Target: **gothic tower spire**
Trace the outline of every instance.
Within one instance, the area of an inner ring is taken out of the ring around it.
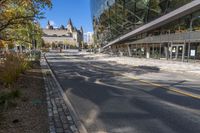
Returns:
[[[50,22],[49,19],[47,25],[51,26],[50,25]]]
[[[68,25],[73,25],[71,19],[71,17],[68,21]]]
[[[74,28],[72,22],[70,18],[68,21],[67,28],[67,30],[72,33]]]
[[[53,26],[51,25],[49,20],[48,19],[47,27],[45,28],[49,29],[53,29]]]
[[[83,35],[83,27],[81,26],[80,30]]]

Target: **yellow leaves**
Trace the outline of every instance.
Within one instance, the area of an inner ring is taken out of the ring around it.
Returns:
[[[13,41],[6,41],[0,40],[0,50],[2,48],[6,48],[7,47],[11,49],[14,48],[14,45]]]
[[[11,8],[12,9],[7,9],[7,10],[1,13],[1,19],[8,20],[14,16],[15,16],[15,11]]]
[[[5,1],[3,4],[1,0],[0,1],[0,30],[1,34],[0,47],[4,47],[6,46],[4,45],[9,43],[4,40],[13,42],[13,41],[17,42],[28,43],[32,43],[33,37],[38,40],[41,40],[42,32],[39,25],[35,24],[33,20],[36,20],[42,17],[42,9],[46,7],[50,7],[51,3],[51,0],[3,0]]]
[[[0,39],[0,49],[5,47],[4,46],[4,45],[2,41]]]
[[[0,40],[0,48],[4,48],[10,43],[7,41]]]
[[[9,7],[5,10],[1,12],[0,13],[0,21],[1,21],[0,23],[6,24],[7,23],[12,23],[10,22],[14,23],[18,23],[19,20],[24,18],[23,17],[23,16],[27,16],[30,15],[30,16],[34,13],[30,14],[32,13],[28,12],[26,8],[22,7],[15,7],[11,6],[13,7]]]
[[[32,5],[32,1],[30,0],[22,0],[21,5],[22,6],[26,7]]]

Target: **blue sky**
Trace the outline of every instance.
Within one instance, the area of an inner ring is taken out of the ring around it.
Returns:
[[[67,23],[69,18],[71,18],[74,25],[78,29],[81,27],[79,26],[83,26],[83,28],[84,32],[88,32],[93,31],[92,27],[92,23],[90,9],[90,0],[52,0],[53,6],[53,8],[49,10],[45,10],[45,17],[47,18],[40,20],[40,22],[42,27],[46,27],[47,21],[50,20],[53,25],[59,28],[62,23],[65,27]]]

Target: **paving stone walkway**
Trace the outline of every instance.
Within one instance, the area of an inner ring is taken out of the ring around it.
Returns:
[[[63,95],[61,91],[57,88],[59,87],[53,77],[52,73],[49,68],[44,58],[42,58],[41,61],[41,67],[42,67],[45,84],[46,93],[47,99],[48,110],[49,124],[49,129],[50,133],[79,133],[79,132],[75,123],[71,115],[67,105],[63,97]]]

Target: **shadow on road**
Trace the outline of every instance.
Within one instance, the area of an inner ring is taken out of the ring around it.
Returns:
[[[192,110],[196,111],[200,109],[200,104],[199,100],[194,99],[157,87],[114,74],[114,72],[127,73],[133,73],[136,75],[141,75],[149,73],[159,73],[160,69],[154,66],[151,67],[147,66],[140,66],[136,67],[124,65],[120,65],[115,63],[101,62],[90,60],[81,56],[73,56],[69,55],[73,59],[65,59],[68,61],[58,61],[57,57],[63,59],[62,57],[52,55],[48,55],[48,60],[50,64],[71,102],[78,112],[82,121],[86,126],[88,130],[96,131],[105,129],[107,131],[114,132],[133,133],[133,131],[141,131],[141,133],[154,133],[158,132],[167,133],[171,132],[182,133],[187,133],[191,132],[196,133],[200,131],[199,122],[195,123],[183,116],[191,114],[187,110]],[[172,83],[171,81],[163,81],[167,86],[180,85],[188,81],[176,81],[176,83]],[[84,60],[79,62],[78,61],[74,62],[74,59]],[[190,123],[190,127],[184,126]],[[68,54],[64,56],[68,57]],[[159,80],[154,82],[160,82]],[[191,118],[193,118],[192,114]]]

